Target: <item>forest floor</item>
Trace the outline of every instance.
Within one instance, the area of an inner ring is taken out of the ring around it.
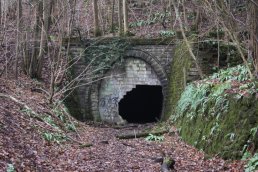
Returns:
[[[232,172],[243,171],[244,165],[244,161],[225,161],[218,157],[208,157],[204,153],[185,143],[181,140],[173,126],[168,129],[172,132],[164,134],[164,141],[148,141],[144,138],[124,139],[118,139],[116,136],[121,134],[141,131],[155,127],[160,124],[129,125],[122,127],[116,127],[100,123],[82,123],[70,118],[76,126],[76,130],[74,132],[66,130],[65,128],[56,117],[49,104],[44,93],[37,91],[36,87],[45,87],[40,82],[24,77],[18,81],[12,80],[0,79],[0,171],[12,170],[23,171],[86,171],[93,172],[138,171],[140,172],[145,171],[150,172],[161,171],[161,163],[156,160],[165,155],[171,158],[175,161],[175,169],[178,171],[228,171]],[[47,113],[52,118],[56,125],[51,124],[51,120],[42,120]],[[59,133],[58,137],[47,138],[52,133]],[[7,97],[2,96],[7,94]],[[65,137],[59,137],[61,135]]]

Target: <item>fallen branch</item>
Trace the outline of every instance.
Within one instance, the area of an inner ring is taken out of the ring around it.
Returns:
[[[48,92],[45,90],[41,88],[31,88],[31,91],[34,92],[42,93],[48,95],[46,96],[50,96],[49,92]]]
[[[131,128],[135,128],[139,126],[140,125],[132,124],[134,125],[130,125],[118,126],[113,126],[112,128],[116,129],[120,129]]]
[[[80,144],[80,148],[90,147],[94,145],[92,144],[89,143],[85,144]]]
[[[8,98],[19,104],[23,104],[21,105],[25,106],[25,104],[19,101],[15,98],[9,95],[0,93],[0,97]]]
[[[24,103],[20,101],[12,96],[0,93],[0,97],[8,98],[22,106],[24,107],[22,108],[24,108],[30,112],[30,115],[32,115],[32,117],[37,119],[38,120],[42,122],[44,122],[44,120],[40,117],[39,117],[35,111],[34,111]],[[45,122],[48,126],[49,124]]]
[[[149,135],[150,134],[157,135],[161,135],[165,133],[167,133],[170,131],[166,130],[162,130],[160,131],[147,132],[145,131],[146,132],[131,133],[127,134],[117,135],[116,138],[121,139],[131,139],[145,137]]]

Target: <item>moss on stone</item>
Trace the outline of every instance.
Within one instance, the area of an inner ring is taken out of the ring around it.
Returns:
[[[165,103],[165,111],[164,115],[166,119],[167,118],[172,114],[173,114],[178,101],[180,98],[181,94],[184,90],[186,82],[185,74],[191,66],[192,62],[191,63],[191,58],[189,54],[189,52],[185,43],[182,42],[177,44],[174,51],[173,60],[170,69],[169,81],[168,88],[168,95],[167,99]]]
[[[193,82],[187,86],[176,106],[175,113],[171,118],[179,129],[180,130],[180,134],[185,141],[204,151],[209,155],[219,155],[226,159],[240,159],[244,152],[243,148],[249,145],[253,145],[252,152],[257,151],[258,145],[258,97],[257,88],[254,81],[250,80],[247,74],[247,69],[242,65],[240,65],[235,67],[226,69],[214,74],[208,78],[201,81]]]
[[[229,101],[229,107],[228,111],[224,112],[219,120],[209,114],[206,116],[199,114],[195,120],[191,120],[187,119],[186,115],[179,119],[176,124],[180,129],[180,133],[183,139],[190,144],[194,145],[198,148],[203,150],[209,155],[219,155],[226,159],[236,159],[241,158],[244,145],[247,144],[248,140],[255,139],[251,141],[257,144],[258,138],[250,138],[250,130],[258,125],[258,104],[256,96],[246,97],[239,100],[232,96],[226,97]],[[208,108],[212,108],[215,104],[215,100],[211,103],[210,103]]]
[[[85,109],[81,107],[80,101],[81,101],[79,96],[80,94],[78,88],[77,89],[73,89],[64,93],[65,98],[64,100],[64,104],[68,110],[71,115],[78,120],[82,120],[80,121],[87,120],[91,120],[94,118],[90,115],[92,114],[87,113]],[[76,74],[76,70],[73,66],[66,71],[66,73],[68,81],[72,81],[77,75]],[[69,57],[70,64],[71,66],[74,62],[73,57],[71,56]],[[70,85],[70,88],[76,86],[76,83],[72,84],[74,85]],[[80,49],[79,47],[78,49]]]
[[[175,39],[173,38],[150,38],[152,39],[148,38],[150,39],[142,38],[138,38],[134,37],[132,38],[127,38],[127,39],[131,44],[132,45],[173,45],[175,43]]]
[[[64,101],[64,103],[68,110],[70,114],[74,117],[79,120],[83,120],[82,118],[84,113],[80,110],[82,110],[82,108],[80,108],[79,98],[77,93],[75,92],[77,91],[73,91],[73,92],[69,94],[69,95]]]
[[[167,38],[147,38],[129,37],[122,37],[124,36],[118,37],[107,37],[103,36],[101,37],[93,38],[85,40],[81,40],[81,38],[80,37],[64,38],[63,41],[63,46],[66,46],[70,41],[70,44],[76,45],[83,44],[92,44],[97,45],[110,44],[111,41],[115,40],[119,40],[128,42],[131,45],[170,45],[175,43],[176,39],[171,37]]]

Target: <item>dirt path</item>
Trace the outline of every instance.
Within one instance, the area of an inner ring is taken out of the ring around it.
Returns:
[[[237,162],[229,163],[217,158],[205,160],[203,153],[184,143],[180,139],[176,134],[173,135],[165,134],[165,140],[161,142],[149,142],[142,138],[124,140],[120,140],[115,137],[118,134],[141,130],[147,127],[143,125],[134,128],[116,129],[108,127],[84,125],[79,129],[79,133],[84,143],[92,143],[94,146],[84,148],[75,143],[63,143],[59,144],[53,143],[49,143],[36,136],[31,135],[27,137],[24,135],[29,131],[25,131],[23,137],[17,136],[16,130],[9,129],[9,134],[6,133],[5,140],[0,151],[1,163],[12,161],[19,171],[85,171],[94,172],[135,171],[158,172],[161,168],[161,164],[155,161],[156,158],[162,157],[162,152],[176,161],[175,168],[178,171],[241,171],[241,164]],[[32,130],[30,128],[25,128],[25,130]]]
[[[175,168],[178,171],[242,171],[240,163],[236,162],[232,163],[226,162],[218,158],[209,159],[205,160],[203,153],[184,143],[180,139],[176,134],[174,135],[165,134],[165,140],[162,142],[149,142],[142,138],[123,140],[116,139],[116,134],[126,133],[134,131],[143,130],[146,126],[142,125],[135,128],[116,129],[103,127],[94,127],[85,125],[80,131],[80,135],[85,142],[94,144],[92,145],[94,146],[82,148],[77,145],[60,145],[58,154],[54,157],[49,157],[48,161],[50,165],[46,170],[61,171],[87,171],[91,172],[96,171],[110,172],[119,171],[136,171],[143,172],[141,171],[151,172],[160,171],[161,167],[161,163],[155,162],[155,159],[161,157],[163,152],[176,161]]]
[[[90,157],[86,160],[84,162],[87,168],[82,170],[95,171],[93,170],[100,171],[160,171],[160,163],[155,163],[154,159],[162,156],[162,152],[176,161],[175,169],[179,171],[231,171],[235,164],[228,164],[224,161],[220,159],[216,159],[204,160],[204,154],[181,141],[177,134],[165,134],[165,140],[162,142],[148,142],[143,138],[124,140],[119,140],[115,138],[115,135],[135,131],[142,130],[146,127],[150,127],[149,125],[145,126],[144,125],[134,128],[117,129],[107,128],[97,128],[87,127],[84,129],[90,133],[86,140],[93,142],[94,146],[81,151],[77,149],[78,153],[81,157]],[[108,144],[101,143],[101,140],[107,140]],[[239,167],[239,171],[241,171],[240,166]]]

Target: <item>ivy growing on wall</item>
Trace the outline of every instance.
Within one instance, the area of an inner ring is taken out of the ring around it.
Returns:
[[[97,74],[102,74],[104,73],[111,68],[114,63],[118,63],[118,64],[123,62],[123,58],[125,50],[129,48],[130,44],[126,39],[116,38],[108,38],[101,40],[97,40],[88,47],[87,48],[85,52],[85,60],[86,64],[90,64],[92,71],[93,71]]]

